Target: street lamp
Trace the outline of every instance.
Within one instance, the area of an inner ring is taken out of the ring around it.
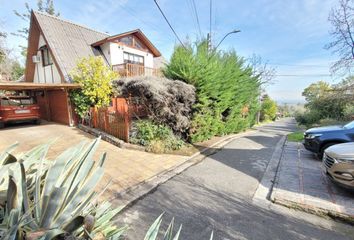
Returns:
[[[220,45],[225,39],[227,37],[232,34],[238,33],[242,31],[239,30],[234,30],[230,32],[225,35],[217,45],[214,50],[215,52]]]

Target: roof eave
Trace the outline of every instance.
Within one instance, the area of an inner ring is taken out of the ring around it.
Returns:
[[[105,43],[114,41],[115,39],[130,35],[135,34],[141,35],[140,36],[141,39],[142,37],[144,41],[147,46],[154,56],[155,57],[160,57],[162,54],[160,52],[145,35],[140,29],[136,29],[131,31],[119,34],[114,35],[103,39],[99,41],[92,44],[91,45],[92,47],[96,47],[101,45]]]

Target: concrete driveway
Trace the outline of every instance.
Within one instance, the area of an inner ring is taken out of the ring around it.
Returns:
[[[100,183],[100,187],[104,186],[112,178],[112,183],[105,196],[106,198],[110,198],[113,194],[146,180],[164,171],[182,163],[186,160],[186,157],[176,155],[158,154],[153,154],[141,151],[122,149],[104,141],[101,142],[95,156],[96,160],[102,153],[107,152],[106,171],[104,178]],[[74,127],[70,127],[63,125],[52,123],[45,123],[41,125],[24,124],[11,126],[0,130],[0,151],[15,142],[19,142],[19,146],[17,152],[27,151],[40,144],[46,143],[50,140],[57,138],[56,142],[50,147],[47,158],[51,160],[68,148],[84,140],[94,140],[93,136]]]

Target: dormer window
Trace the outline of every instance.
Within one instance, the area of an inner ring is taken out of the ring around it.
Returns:
[[[54,64],[53,63],[48,47],[46,45],[40,48],[42,57],[42,62],[44,67],[50,65]]]

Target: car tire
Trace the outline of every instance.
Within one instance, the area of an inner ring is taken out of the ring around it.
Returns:
[[[332,143],[328,143],[321,147],[320,151],[317,155],[319,159],[320,160],[322,160],[323,159],[324,151],[331,146],[338,144],[340,143],[332,142]]]
[[[0,122],[0,129],[4,128],[5,127],[5,123],[4,122]]]
[[[39,119],[35,120],[34,119],[34,124],[39,125],[41,124],[41,120]]]

